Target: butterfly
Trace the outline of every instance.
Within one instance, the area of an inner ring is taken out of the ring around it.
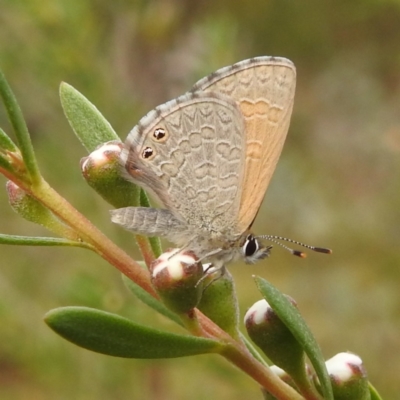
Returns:
[[[253,263],[268,256],[271,248],[263,244],[262,240],[288,239],[272,236],[254,236],[251,229],[280,156],[289,126],[295,94],[296,71],[292,62],[284,58],[262,56],[246,60],[221,69],[198,81],[189,92],[150,111],[129,133],[120,156],[120,161],[125,177],[150,193],[164,208],[128,207],[111,211],[113,222],[142,235],[164,237],[182,249],[193,251],[200,260],[209,262],[217,269],[232,261],[242,258],[248,263]],[[290,249],[292,253],[300,256],[305,253]],[[327,250],[305,245],[317,251]]]

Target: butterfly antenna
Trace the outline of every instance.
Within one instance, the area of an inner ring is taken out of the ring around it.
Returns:
[[[280,242],[280,241],[284,241],[288,242],[304,247],[308,249],[316,252],[328,254],[332,254],[332,250],[327,248],[317,247],[306,244],[298,241],[283,237],[272,235],[263,235],[257,237],[268,240],[282,247],[287,250],[292,254],[299,257],[304,258],[306,257],[306,253],[303,252],[298,250],[293,249],[287,246]]]

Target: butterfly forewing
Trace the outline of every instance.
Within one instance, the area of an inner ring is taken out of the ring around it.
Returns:
[[[240,188],[243,182],[244,173],[243,166],[245,154],[244,120],[236,103],[224,94],[202,93],[189,93],[162,105],[144,117],[129,135],[125,145],[124,153],[121,158],[130,179],[150,190],[162,204],[179,218],[194,228],[203,229],[207,232],[235,228],[240,205]]]
[[[293,106],[296,76],[294,65],[288,59],[271,57],[258,57],[223,68],[197,82],[191,92],[218,92],[230,96],[239,106],[245,121],[246,153],[244,179],[241,196],[240,210],[237,216],[237,229],[242,232],[249,228],[253,221],[260,206],[282,150],[288,129]]]

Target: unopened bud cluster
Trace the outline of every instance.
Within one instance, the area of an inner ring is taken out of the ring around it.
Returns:
[[[271,367],[272,371],[281,379],[288,384],[300,390],[305,389],[312,392],[316,389],[320,390],[320,384],[314,373],[306,366],[304,353],[302,348],[293,335],[265,300],[260,300],[249,309],[245,316],[245,324],[250,337],[275,365]],[[351,353],[339,353],[326,362],[326,367],[331,380],[332,388],[335,400],[370,400],[369,385],[366,372],[359,357]]]

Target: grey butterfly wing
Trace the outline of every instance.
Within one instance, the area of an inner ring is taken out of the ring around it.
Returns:
[[[239,231],[245,231],[252,223],[260,206],[282,150],[288,129],[293,106],[296,78],[296,72],[293,63],[285,58],[271,57],[257,57],[221,69],[197,82],[191,92],[217,92],[227,95],[237,102],[245,121],[246,143],[245,173],[243,190],[241,194],[240,212],[238,214],[237,227]]]
[[[204,232],[229,230],[235,223],[240,204],[240,188],[243,180],[244,144],[244,123],[242,115],[236,103],[226,96],[209,93],[186,94],[160,106],[144,117],[128,136],[121,157],[126,177],[146,189],[167,209],[173,214],[176,219],[188,225],[192,231]]]
[[[167,209],[160,209],[145,207],[126,207],[110,211],[112,221],[117,224],[123,226],[126,230],[131,230],[139,234],[150,236],[167,236],[174,242],[179,241],[182,232],[184,232],[187,228],[187,224],[177,218]]]

